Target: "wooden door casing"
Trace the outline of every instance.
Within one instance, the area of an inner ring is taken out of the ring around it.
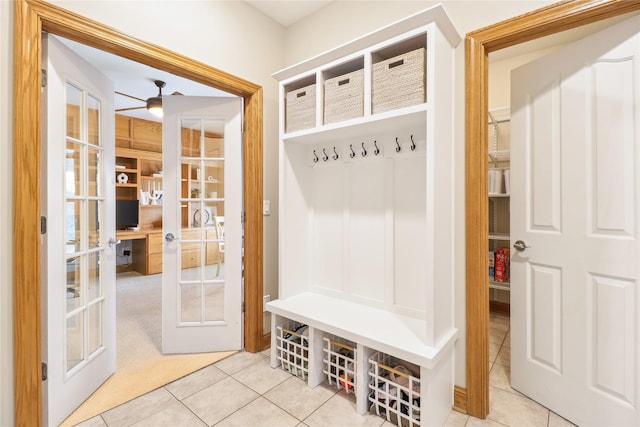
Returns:
[[[263,174],[262,147],[263,127],[262,122],[263,92],[260,86],[165,49],[126,35],[104,25],[40,0],[16,0],[14,4],[14,105],[13,112],[14,192],[13,303],[14,405],[15,425],[42,425],[41,338],[40,199],[41,105],[40,83],[41,57],[41,33],[45,31],[220,89],[244,98],[244,114],[246,125],[244,136],[244,176],[243,181],[245,224],[244,248],[245,252],[245,295],[244,346],[247,351],[256,352],[263,349],[262,305],[263,283],[263,231],[262,204]]]
[[[486,270],[488,259],[486,244],[488,237],[488,208],[487,193],[488,175],[487,145],[488,125],[486,118],[488,114],[488,53],[521,43],[634,11],[640,10],[640,1],[610,0],[574,0],[557,3],[492,25],[467,34],[465,38],[465,168],[466,272],[466,413],[484,419],[489,411],[489,308],[488,276]]]

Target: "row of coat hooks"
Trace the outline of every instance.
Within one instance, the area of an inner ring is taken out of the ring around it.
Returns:
[[[353,144],[349,144],[349,150],[348,154],[351,159],[355,158],[358,154],[362,157],[367,157],[371,152],[375,156],[380,155],[381,151],[376,140],[373,141],[373,150],[370,146],[368,151],[364,141],[360,144],[362,148],[358,147],[354,150]],[[327,148],[322,148],[321,153],[319,149],[313,149],[313,162],[318,163],[321,159],[325,162],[330,159],[337,160],[341,157],[340,156],[335,146],[327,152]],[[395,139],[395,149],[396,153],[400,153],[402,150],[398,136]],[[415,152],[416,145],[413,139],[413,134],[409,137],[411,141],[410,150]]]

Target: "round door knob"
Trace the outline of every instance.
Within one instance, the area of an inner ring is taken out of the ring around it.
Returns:
[[[513,247],[518,251],[521,252],[525,250],[526,248],[530,248],[530,246],[527,246],[524,241],[520,240],[518,240],[514,243]]]
[[[169,242],[171,242],[175,240],[175,236],[171,233],[167,233],[165,236],[165,240]]]

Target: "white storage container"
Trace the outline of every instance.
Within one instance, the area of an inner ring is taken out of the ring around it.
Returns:
[[[340,390],[344,390],[348,393],[353,393],[356,389],[356,365],[355,344],[347,340],[336,337],[331,337],[327,336],[323,338],[324,342],[323,353],[323,373],[327,375],[328,382]]]
[[[281,366],[285,370],[302,379],[306,380],[308,376],[308,353],[309,343],[307,326],[296,322],[289,321],[286,325],[277,327],[278,333],[276,338],[277,342],[277,356]]]

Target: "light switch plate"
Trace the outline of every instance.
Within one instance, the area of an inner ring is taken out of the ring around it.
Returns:
[[[271,214],[271,204],[270,200],[264,200],[263,203],[263,215],[267,216]]]

